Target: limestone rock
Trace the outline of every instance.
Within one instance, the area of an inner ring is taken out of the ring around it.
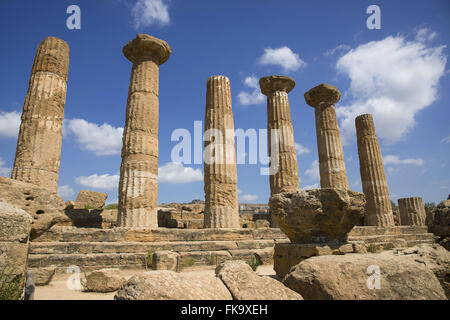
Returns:
[[[25,276],[29,245],[29,236],[31,225],[31,219],[28,213],[7,203],[0,202],[0,271],[13,278],[17,276]]]
[[[75,209],[96,209],[104,207],[105,203],[106,200],[108,195],[106,193],[98,192],[87,190],[81,190],[78,194],[75,204]]]
[[[313,257],[303,261],[291,269],[282,281],[285,285],[303,296],[306,300],[428,300],[446,300],[445,294],[438,280],[430,269],[422,263],[406,257],[395,256],[391,253],[385,252],[377,254],[350,254],[338,256],[323,256]],[[379,266],[380,276],[379,289],[376,288],[377,284],[373,279],[377,277],[374,272]],[[370,270],[370,266],[375,269]],[[373,289],[369,289],[370,284]]]
[[[51,281],[54,275],[56,270],[56,266],[52,265],[54,266],[36,268],[36,269],[31,270],[34,276],[34,281],[36,286],[43,286],[48,285]]]
[[[112,292],[118,290],[125,282],[125,278],[120,269],[114,268],[106,268],[104,269],[96,270],[87,275],[86,280],[86,288],[88,291],[105,293],[108,292]]]
[[[446,237],[450,237],[450,200],[445,200],[440,203],[433,211],[434,218],[432,223],[430,227],[432,233],[433,233],[437,236],[444,238]]]
[[[65,210],[70,210],[74,209],[75,203],[73,200],[68,200],[70,201],[66,201],[65,204]]]
[[[216,274],[223,282],[231,293],[235,300],[303,300],[303,298],[297,293],[284,286],[282,283],[270,277],[257,275],[246,262],[237,260],[233,261],[228,261],[224,262],[216,268]]]
[[[220,279],[214,276],[195,273],[178,273],[171,271],[149,271],[131,278],[121,287],[115,296],[115,300],[231,300],[232,296]]]
[[[28,183],[3,177],[0,177],[0,200],[23,210],[27,212],[33,219],[31,227],[31,240],[36,238],[58,222],[62,222],[68,219],[64,214],[65,203],[57,194],[35,185]]]
[[[152,269],[155,270],[164,270],[177,271],[178,255],[180,255],[176,252],[170,251],[158,251],[153,254],[152,259]]]
[[[425,264],[434,274],[441,284],[445,292],[448,299],[450,299],[450,252],[438,244],[421,244],[415,247],[394,249],[391,253],[394,255],[410,257],[415,261]]]
[[[327,188],[325,189],[318,189],[276,194],[271,197],[269,203],[271,213],[277,221],[281,229],[289,238],[293,243],[314,242],[342,241],[346,239],[347,233],[356,225],[361,225],[364,214],[364,208],[365,202],[364,195],[354,191],[342,189]]]

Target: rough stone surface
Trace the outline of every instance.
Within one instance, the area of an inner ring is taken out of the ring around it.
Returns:
[[[385,171],[379,142],[376,134],[372,115],[368,114],[359,115],[355,120],[357,139],[358,151],[363,192],[366,198],[366,203],[364,224],[368,226],[374,226],[387,227],[395,225],[394,220]]]
[[[98,192],[87,190],[81,190],[78,194],[75,204],[75,209],[96,209],[104,207],[105,203],[106,200],[108,196],[106,193]]]
[[[297,293],[284,286],[281,282],[270,277],[257,275],[246,262],[237,260],[238,261],[226,261],[220,264],[216,269],[216,274],[222,281],[231,293],[234,300],[303,300],[303,298]]]
[[[29,235],[31,227],[31,219],[28,213],[7,203],[0,202],[0,272],[4,272],[13,277],[20,276],[24,276],[27,268],[27,264],[29,244]]]
[[[306,92],[304,96],[307,103],[315,109],[316,132],[319,161],[320,183],[322,188],[342,188],[349,189],[344,158],[343,148],[341,140],[338,123],[334,104],[339,101],[340,93],[336,87],[326,84],[321,84]]]
[[[418,197],[411,197],[409,198],[404,198],[398,199],[398,204],[400,215],[400,220],[402,225],[425,225],[426,218],[426,214],[425,209],[422,198]]]
[[[150,271],[138,276],[134,276],[127,281],[119,290],[115,296],[115,300],[231,300],[232,296],[220,279],[212,275],[206,275],[194,273],[178,273],[171,271]]]
[[[11,175],[13,179],[34,184],[56,193],[58,184],[62,137],[62,125],[64,116],[69,60],[69,45],[64,41],[55,37],[48,37],[41,42],[37,49],[32,70],[28,89],[23,108],[14,164]]]
[[[56,270],[56,266],[48,266],[50,267],[46,267],[36,268],[31,270],[34,276],[35,285],[38,286],[43,286],[48,285],[51,281],[54,275]]]
[[[3,177],[0,177],[0,200],[23,210],[27,212],[32,217],[31,234],[30,233],[31,240],[35,239],[55,224],[68,220],[67,219],[63,212],[65,206],[64,202],[57,194],[33,184]]]
[[[104,269],[96,270],[92,272],[86,276],[86,290],[93,292],[103,292],[101,293],[112,292],[118,290],[125,282],[125,278],[120,269],[114,268],[106,268]]]
[[[164,270],[177,271],[178,258],[179,254],[176,252],[170,251],[158,251],[152,254],[152,269],[155,270]]]
[[[385,252],[377,254],[350,254],[338,256],[337,255],[313,257],[303,261],[294,267],[283,279],[283,284],[302,295],[305,300],[434,300],[446,300],[445,294],[438,280],[430,269],[422,263],[409,258],[394,256],[390,253]],[[368,289],[368,283],[373,286],[374,271],[368,271],[369,266],[378,266],[380,270],[380,284],[379,289]]]
[[[158,157],[159,153],[158,144],[159,112],[159,65],[165,62],[171,54],[171,49],[165,41],[143,34],[138,34],[135,39],[123,47],[123,54],[133,63],[129,88],[126,111],[126,119],[123,137],[122,158],[119,183],[118,226],[126,227],[130,226],[137,227],[157,227],[158,164]]]
[[[422,244],[414,247],[394,249],[391,253],[395,256],[404,256],[409,257],[415,261],[426,265],[434,274],[441,284],[442,288],[443,288],[448,299],[450,299],[450,252],[438,244]]]
[[[437,236],[441,237],[441,240],[450,237],[450,200],[445,200],[438,204],[438,205],[433,211],[433,215],[434,217],[430,226],[430,230]]]
[[[269,205],[271,210],[271,214],[275,217],[281,229],[289,238],[294,243],[306,243],[340,241],[345,241],[348,233],[354,226],[362,223],[365,202],[363,194],[351,190],[327,188],[284,193],[274,195],[270,198]]]
[[[238,201],[234,125],[231,97],[230,81],[226,76],[217,75],[208,78],[207,83],[205,118],[204,181],[205,202],[204,221],[205,228],[240,228]]]
[[[268,132],[268,141],[270,161],[270,168],[269,175],[271,194],[272,195],[282,192],[292,192],[300,190],[299,181],[297,159],[294,136],[289,103],[288,94],[295,86],[295,81],[289,77],[275,75],[261,78],[259,82],[262,93],[267,96],[267,112],[268,120],[267,124]],[[275,144],[271,146],[273,137],[275,137],[275,130],[278,130],[279,141],[278,146]]]

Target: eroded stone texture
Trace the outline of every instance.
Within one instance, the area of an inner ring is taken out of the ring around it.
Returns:
[[[129,88],[126,112],[126,119],[123,137],[122,160],[120,171],[118,215],[118,226],[143,226],[158,227],[156,210],[158,189],[158,137],[159,115],[159,65],[167,61],[171,53],[171,49],[165,41],[143,34],[138,34],[135,39],[123,47],[123,55],[133,63]]]
[[[356,117],[355,121],[357,137],[358,151],[363,192],[366,198],[366,204],[364,224],[368,226],[377,226],[386,227],[395,225],[385,172],[383,162],[381,151],[378,139],[376,135],[373,119],[371,114],[364,114]]]
[[[422,198],[418,197],[412,197],[408,198],[404,198],[398,199],[398,204],[400,215],[400,220],[402,225],[425,225],[426,215],[425,209]]]
[[[28,213],[5,202],[0,202],[0,272],[2,275],[2,282],[7,282],[11,281],[17,277],[24,277],[27,267],[27,261],[29,245],[29,237],[31,226],[31,218]]]
[[[295,143],[290,111],[290,106],[288,97],[288,93],[295,87],[295,81],[289,77],[276,75],[261,78],[259,82],[262,93],[267,96],[268,134],[268,144],[270,160],[270,166],[275,170],[269,174],[271,194],[272,195],[282,192],[292,192],[300,190],[299,181],[297,159],[295,147]],[[279,137],[278,150],[273,150],[271,145],[273,130],[278,130]],[[274,158],[279,163],[273,163]],[[275,156],[278,151],[278,157]]]
[[[364,194],[346,189],[327,188],[292,192],[282,193],[271,196],[269,203],[271,213],[277,221],[281,229],[289,238],[294,243],[312,243],[338,241],[345,241],[350,230],[356,225],[361,225],[364,215],[364,207],[365,203]]]
[[[340,188],[349,189],[348,182],[346,173],[346,169],[342,144],[334,104],[338,102],[340,98],[340,93],[336,87],[326,84],[322,84],[313,88],[304,94],[306,103],[315,109],[316,130],[319,159],[320,182],[322,188]]]
[[[78,194],[75,204],[74,208],[77,209],[95,209],[102,208],[105,204],[108,195],[106,193],[98,192],[87,190],[81,190]]]
[[[54,225],[58,223],[62,223],[69,220],[64,212],[65,203],[56,193],[32,184],[4,177],[0,177],[0,200],[23,210],[27,212],[32,217],[31,234],[31,240],[33,240],[49,229]]]
[[[86,290],[93,292],[99,292],[103,293],[116,291],[126,282],[126,278],[120,269],[116,268],[103,268],[105,269],[96,270],[92,272],[86,276]]]
[[[204,181],[205,203],[204,224],[205,228],[240,228],[237,188],[237,179],[233,115],[232,108],[230,82],[228,78],[224,76],[218,75],[208,78],[207,85],[205,119],[205,139],[204,170]]]
[[[35,184],[56,193],[59,175],[62,135],[62,125],[64,116],[69,60],[69,45],[64,41],[55,37],[48,37],[41,42],[37,49],[31,74],[28,91],[24,102],[14,164],[11,175],[13,179]]]

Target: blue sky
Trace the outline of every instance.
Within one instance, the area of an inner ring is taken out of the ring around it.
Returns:
[[[410,196],[422,196],[426,202],[440,202],[450,193],[450,109],[450,69],[447,63],[450,39],[450,1],[421,1],[316,1],[250,0],[246,1],[186,0],[144,0],[48,1],[0,0],[0,37],[3,45],[0,55],[0,175],[8,176],[14,160],[19,120],[37,44],[48,36],[58,36],[70,44],[70,65],[60,172],[59,193],[66,199],[74,199],[80,189],[89,189],[109,193],[108,202],[116,202],[121,143],[131,64],[122,54],[122,47],[138,33],[146,33],[168,41],[174,53],[160,69],[160,94],[159,163],[160,169],[159,202],[182,202],[203,197],[202,164],[171,164],[171,150],[178,143],[171,140],[171,133],[179,127],[193,132],[194,122],[204,120],[206,80],[211,75],[222,74],[231,79],[235,128],[266,129],[266,102],[260,95],[256,79],[277,73],[295,78],[296,86],[290,94],[291,112],[298,151],[301,188],[318,186],[317,152],[313,109],[305,104],[303,93],[322,82],[337,86],[342,93],[341,101],[336,105],[342,135],[349,182],[353,190],[361,191],[361,186],[353,117],[362,113],[373,113],[381,145],[392,200]],[[268,177],[260,175],[261,165],[238,164],[238,182],[240,202],[267,202],[270,195]],[[66,27],[67,7],[74,4],[81,8],[81,30],[70,30]],[[366,28],[367,7],[374,4],[381,8],[381,30]]]

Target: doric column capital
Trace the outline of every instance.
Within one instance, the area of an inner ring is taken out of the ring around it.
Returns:
[[[304,94],[304,97],[307,104],[313,107],[318,107],[322,103],[329,105],[333,105],[339,101],[341,95],[337,87],[336,87],[323,83],[313,88]]]
[[[137,34],[136,38],[126,44],[123,48],[123,53],[127,59],[134,63],[143,62],[141,61],[151,60],[155,61],[159,66],[168,60],[170,56],[172,51],[168,43],[160,39],[151,36],[146,34]]]
[[[295,80],[290,77],[284,76],[274,75],[270,76],[264,77],[259,80],[261,91],[265,96],[270,95],[278,91],[283,91],[289,93],[295,86]]]

